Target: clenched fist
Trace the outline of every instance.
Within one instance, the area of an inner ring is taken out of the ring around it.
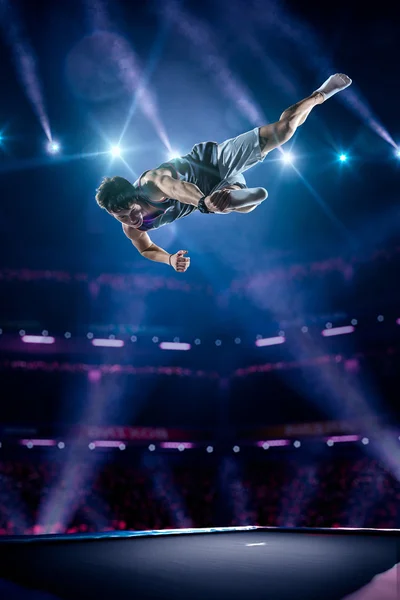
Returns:
[[[205,199],[205,203],[208,209],[214,213],[225,213],[230,212],[231,204],[231,199],[230,192],[238,188],[234,186],[227,186],[222,189],[218,190],[214,192],[209,196]]]
[[[190,264],[190,257],[184,256],[189,251],[185,250],[181,250],[176,253],[170,256],[170,263],[173,268],[178,272],[185,272],[189,268]]]

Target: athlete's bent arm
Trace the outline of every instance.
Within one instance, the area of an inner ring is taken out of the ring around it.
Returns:
[[[147,171],[142,178],[142,185],[144,185],[145,192],[151,200],[155,201],[160,200],[165,196],[176,199],[182,203],[192,205],[197,207],[199,201],[204,195],[200,189],[194,184],[178,180],[172,177],[169,171],[165,169]],[[211,200],[212,196],[206,198],[206,205],[211,211],[220,213],[231,212],[237,212],[248,213],[255,209],[258,203],[241,208],[237,207],[231,209],[228,205],[229,199],[222,209],[218,206],[218,201],[214,204]],[[218,195],[227,190],[236,190],[241,189],[239,185],[228,185],[214,194]]]
[[[141,232],[136,229],[123,224],[122,227],[125,234],[142,256],[156,262],[167,264],[173,267],[178,272],[185,272],[190,265],[190,258],[184,255],[188,252],[181,250],[174,254],[171,254],[166,251],[152,242],[149,236],[146,232]]]
[[[149,171],[142,176],[141,181],[145,188],[145,192],[151,200],[155,201],[160,200],[164,197],[173,198],[184,204],[192,205],[197,207],[199,201],[204,195],[200,189],[195,184],[175,179],[166,169]]]

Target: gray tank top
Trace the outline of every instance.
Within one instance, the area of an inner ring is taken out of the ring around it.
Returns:
[[[162,164],[158,168],[169,169],[175,178],[197,185],[204,195],[208,195],[221,184],[221,179],[218,168],[217,147],[217,143],[213,142],[204,142],[194,146],[191,152],[183,157],[177,158]],[[155,229],[191,214],[197,207],[182,203],[175,199],[167,198],[161,202],[153,202],[146,195],[140,183],[140,177],[134,185],[138,191],[139,198],[143,198],[146,202],[156,209],[152,216],[144,219],[144,223],[139,229],[142,231],[147,231]]]

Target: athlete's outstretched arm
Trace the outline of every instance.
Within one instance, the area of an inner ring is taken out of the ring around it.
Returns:
[[[188,252],[184,250],[177,251],[177,253],[171,254],[166,251],[152,242],[149,236],[146,232],[141,232],[136,229],[123,224],[122,228],[125,234],[132,242],[132,243],[142,256],[156,262],[167,264],[173,267],[178,272],[184,272],[190,267],[190,258],[184,255]]]
[[[141,179],[141,183],[144,187],[144,191],[150,199],[155,201],[159,200],[163,197],[167,197],[175,199],[182,203],[195,206],[197,207],[199,201],[204,195],[200,189],[194,184],[176,179],[164,169],[148,171]]]

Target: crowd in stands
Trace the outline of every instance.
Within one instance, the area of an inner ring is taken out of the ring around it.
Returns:
[[[110,455],[104,454],[101,459],[84,464],[78,462],[53,460],[48,458],[0,460],[0,535],[51,533],[60,532],[77,533],[120,530],[145,530],[196,527],[237,526],[249,525],[303,527],[353,527],[400,528],[400,483],[377,460],[367,457],[357,459],[340,456],[317,462],[300,463],[292,459],[266,460],[246,458],[209,456],[201,462],[173,462],[164,454],[131,463],[127,458],[109,463]]]

